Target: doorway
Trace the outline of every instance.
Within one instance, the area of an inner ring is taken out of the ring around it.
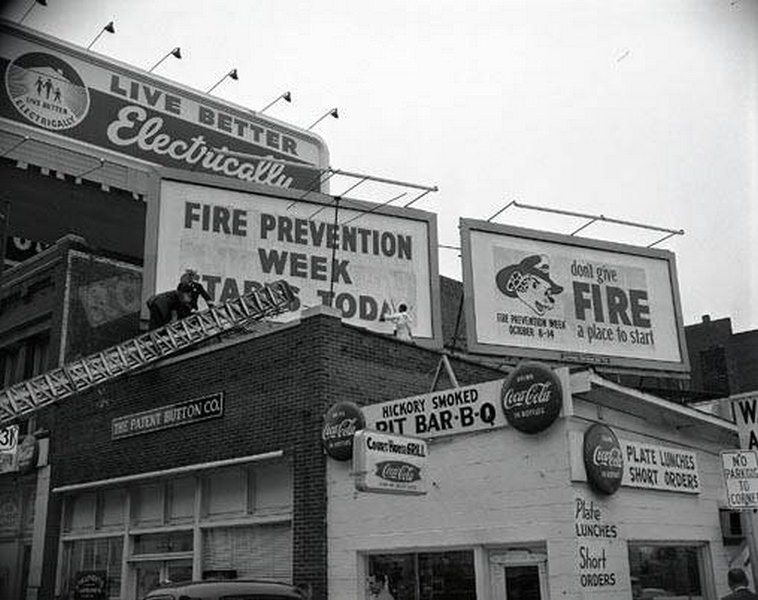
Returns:
[[[547,581],[547,554],[520,549],[516,550],[500,551],[491,553],[489,558],[493,600],[549,600],[549,595]]]

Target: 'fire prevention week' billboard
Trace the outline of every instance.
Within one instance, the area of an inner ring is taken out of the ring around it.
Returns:
[[[393,325],[384,319],[405,303],[411,316],[413,337],[422,340],[439,339],[437,282],[436,243],[436,218],[434,214],[413,209],[387,208],[377,210],[377,205],[341,200],[336,226],[333,198],[311,193],[306,202],[297,191],[274,195],[244,191],[242,185],[222,179],[178,174],[181,180],[161,179],[158,206],[149,201],[158,216],[147,220],[157,222],[157,232],[148,230],[146,274],[151,270],[150,261],[155,260],[155,291],[174,289],[186,267],[197,270],[205,287],[216,302],[227,301],[266,282],[284,278],[294,287],[302,308],[328,304],[331,286],[334,293],[334,305],[351,323],[386,333],[393,332]],[[221,187],[206,185],[211,179]]]
[[[307,189],[313,186],[314,169],[266,161],[267,157],[324,168],[328,163],[327,148],[317,136],[170,82],[138,69],[5,21],[0,21],[0,68],[3,90],[0,94],[0,118],[56,134],[162,166],[223,175],[243,181],[277,187]],[[250,154],[249,158],[230,155],[229,151]]]
[[[461,225],[465,295],[468,301],[466,315],[470,349],[476,352],[673,371],[687,371],[674,257],[670,252],[590,240],[463,219]]]

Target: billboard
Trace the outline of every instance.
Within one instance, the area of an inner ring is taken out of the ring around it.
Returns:
[[[309,189],[314,182],[314,167],[325,168],[328,164],[327,148],[318,136],[213,97],[178,85],[144,71],[8,22],[0,20],[0,72],[3,89],[0,93],[0,118],[162,166],[219,174],[242,181],[284,188]],[[244,153],[252,156],[243,159],[228,152]],[[284,160],[295,164],[272,162],[268,158]]]
[[[156,190],[156,202],[149,198],[145,280],[147,293],[175,288],[184,269],[194,268],[214,302],[224,302],[269,281],[284,278],[294,287],[302,307],[329,304],[330,293],[334,293],[334,305],[348,322],[384,333],[391,333],[394,327],[385,319],[405,303],[411,316],[414,340],[438,343],[441,338],[438,289],[436,215],[413,209],[382,207],[369,203],[341,199],[336,223],[334,198],[313,193],[304,198],[302,193],[279,191],[275,195],[261,185],[253,193],[248,186],[225,179],[163,171]]]
[[[650,370],[685,371],[689,369],[685,348],[674,255],[666,251],[585,239],[461,218],[463,270],[469,350],[476,353],[506,355]]]

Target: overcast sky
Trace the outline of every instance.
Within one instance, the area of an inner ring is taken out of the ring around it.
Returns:
[[[279,0],[48,0],[48,7],[36,6],[23,24],[85,47],[108,20],[115,20],[117,34],[102,36],[92,50],[146,69],[174,46],[182,47],[183,60],[166,60],[155,73],[205,91],[233,66],[239,70],[240,81],[225,80],[214,94],[257,111],[285,90],[292,90],[293,104],[277,103],[270,115],[306,127],[329,108],[339,107],[340,120],[325,119],[315,129],[327,142],[334,167],[440,187],[416,206],[438,213],[440,243],[459,246],[458,221],[460,216],[485,219],[511,200],[685,230],[686,234],[659,246],[676,252],[685,324],[699,321],[702,314],[732,318],[735,331],[758,328],[758,119],[758,0],[469,0],[295,1]],[[570,234],[583,221],[510,208],[496,221]],[[589,237],[646,245],[661,235],[601,223],[583,232]],[[460,279],[460,260],[456,251],[440,249],[440,273]],[[32,1],[4,3],[3,16],[17,21]],[[390,199],[394,190],[378,190],[374,199]]]

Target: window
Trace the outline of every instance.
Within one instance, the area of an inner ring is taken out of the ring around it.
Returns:
[[[23,379],[29,379],[47,370],[47,366],[49,343],[49,335],[45,334],[30,338],[24,343],[25,347],[23,373]]]
[[[650,600],[675,596],[689,598],[693,600],[701,600],[705,597],[703,580],[705,547],[701,545],[678,545],[638,544],[629,544],[628,552],[634,600],[643,598]]]
[[[93,530],[95,527],[95,517],[96,497],[96,493],[83,493],[68,499],[67,531],[76,531]]]
[[[292,504],[292,490],[290,469],[286,463],[249,467],[233,467],[217,470],[207,474],[203,479],[203,516],[209,519],[225,519],[243,517],[249,515],[284,515],[291,512]]]
[[[261,513],[276,513],[290,510],[292,500],[290,475],[289,470],[279,463],[274,465],[259,466],[252,470],[250,479],[253,486],[251,494],[254,500],[252,504],[252,512]]]
[[[739,511],[734,511],[720,508],[719,513],[724,546],[725,545],[740,545],[744,539],[744,535],[742,529],[741,516]]]
[[[700,351],[700,365],[702,377],[702,389],[709,392],[721,394],[726,396],[730,394],[726,354],[725,347],[711,347]]]
[[[47,370],[49,342],[49,334],[45,333],[30,337],[0,350],[0,387],[5,387],[23,380],[31,378]]]
[[[205,514],[210,517],[232,516],[244,514],[247,504],[245,468],[233,467],[216,471],[210,474],[205,478],[204,495],[206,500],[205,509]]]
[[[113,489],[101,492],[98,496],[98,504],[97,525],[98,529],[105,529],[112,528],[121,529],[124,523],[124,490]]]
[[[162,525],[164,520],[163,483],[154,483],[137,487],[132,490],[132,521],[135,526],[140,526],[144,527]]]
[[[234,527],[219,527],[204,531],[203,556],[203,571],[220,571],[235,570],[238,578],[265,579],[277,581],[292,582],[292,536],[290,524],[282,524]]]
[[[18,372],[18,367],[19,351],[17,347],[9,347],[0,350],[0,387],[6,387],[18,381],[17,370]]]
[[[125,494],[123,490],[110,489],[97,492],[86,492],[71,496],[66,499],[66,515],[64,531],[69,532],[84,532],[98,530],[123,530],[124,522],[124,516]]]
[[[395,600],[476,600],[476,587],[473,551],[452,551],[447,552],[371,555],[368,561],[368,569],[369,577],[367,598],[386,596],[385,588]]]
[[[79,573],[83,571],[101,571],[105,572],[107,579],[106,593],[108,598],[120,598],[122,560],[123,537],[118,537],[93,540],[79,540],[67,543],[64,547],[63,572],[63,595],[71,594],[73,598],[73,587]]]
[[[133,552],[135,555],[150,554],[157,554],[189,552],[193,550],[193,531],[180,531],[178,532],[172,532],[138,535],[134,536],[134,548]]]
[[[170,481],[167,488],[167,520],[169,524],[191,523],[194,517],[195,489],[196,481],[194,476]]]

